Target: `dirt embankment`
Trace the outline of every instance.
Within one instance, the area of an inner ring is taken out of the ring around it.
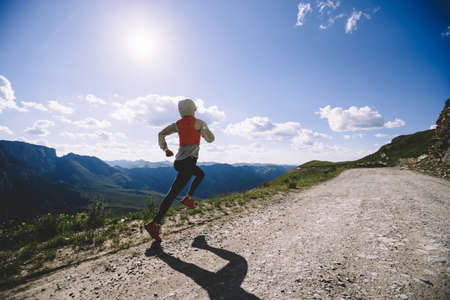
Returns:
[[[3,293],[1,298],[24,299],[225,299],[325,299],[329,298],[360,299],[450,299],[450,182],[410,171],[388,168],[378,169],[355,169],[346,171],[337,178],[305,191],[294,193],[268,207],[232,219],[209,224],[182,232],[162,243],[162,248],[150,243],[57,272]]]

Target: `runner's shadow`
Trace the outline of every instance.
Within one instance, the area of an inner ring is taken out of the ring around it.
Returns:
[[[245,299],[260,300],[256,296],[247,292],[240,287],[247,273],[248,268],[247,261],[241,256],[227,250],[213,247],[207,244],[204,236],[200,235],[195,238],[192,244],[193,247],[210,251],[220,257],[228,261],[228,264],[217,272],[211,272],[201,268],[194,264],[187,263],[173,256],[169,253],[164,252],[160,242],[154,242],[146,251],[146,256],[154,256],[162,260],[173,269],[188,276],[204,289],[207,291],[211,300],[222,299]]]

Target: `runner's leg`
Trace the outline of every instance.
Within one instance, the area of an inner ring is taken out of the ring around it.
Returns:
[[[188,196],[192,197],[195,191],[203,179],[204,177],[204,173],[202,170],[202,169],[195,165],[193,169],[193,174],[195,177],[190,187],[188,194]]]
[[[184,163],[181,163],[179,167],[176,161],[176,169],[179,171],[176,178],[171,187],[168,193],[161,203],[157,214],[154,219],[157,224],[161,224],[162,221],[167,211],[170,207],[175,199],[181,191],[186,185],[192,175],[192,172],[190,168],[186,168]]]

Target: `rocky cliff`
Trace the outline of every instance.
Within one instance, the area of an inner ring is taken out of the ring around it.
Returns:
[[[450,163],[450,153],[449,149],[450,133],[450,99],[447,99],[446,104],[444,108],[440,114],[438,119],[436,123],[435,135],[433,139],[432,144],[429,149],[429,154],[431,158],[436,159],[444,163]]]
[[[409,163],[410,167],[428,173],[437,175],[445,178],[450,179],[450,151],[449,147],[450,143],[450,99],[447,99],[445,105],[436,122],[436,126],[434,136],[428,149],[428,153],[420,156],[414,161]]]

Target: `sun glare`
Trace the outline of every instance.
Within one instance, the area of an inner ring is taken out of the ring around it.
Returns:
[[[161,36],[154,31],[144,27],[143,29],[137,26],[133,28],[128,28],[123,34],[123,40],[122,40],[125,51],[130,58],[139,62],[146,62],[151,61],[160,60],[163,53],[164,44],[162,36]]]

